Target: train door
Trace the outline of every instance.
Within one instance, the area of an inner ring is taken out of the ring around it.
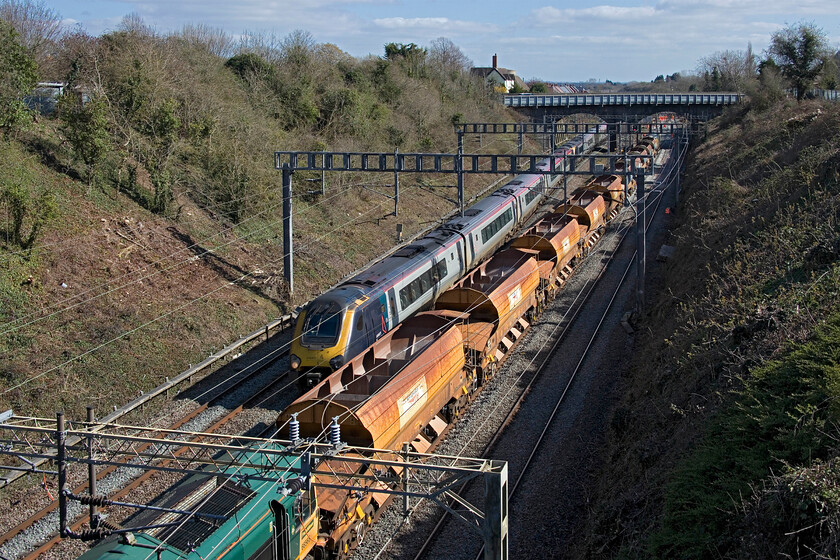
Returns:
[[[264,554],[260,555],[260,560],[268,560],[269,557],[273,560],[293,560],[291,553],[291,536],[289,518],[288,513],[281,503],[275,499],[270,502],[270,509],[274,515],[273,530],[273,538],[270,539],[271,549],[271,556]],[[255,560],[253,556],[251,560]]]
[[[398,324],[401,320],[401,314],[400,314],[396,304],[396,296],[395,298],[396,288],[391,288],[388,292],[388,297],[390,302],[391,316],[391,320],[394,325]]]
[[[441,288],[441,273],[446,271],[446,254],[443,254],[440,261],[436,258],[432,258],[431,279],[432,288],[431,305],[432,308],[440,292]]]
[[[372,300],[365,306],[364,311],[365,320],[368,334],[368,345],[372,344],[387,332],[387,311],[383,296],[377,300]]]
[[[359,354],[370,345],[370,341],[372,336],[370,324],[366,317],[366,309],[368,305],[356,307],[352,315],[352,325],[350,325],[349,339],[347,346],[347,357],[353,357]]]

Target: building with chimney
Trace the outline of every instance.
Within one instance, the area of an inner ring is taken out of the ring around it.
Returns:
[[[475,67],[471,69],[471,75],[477,76],[484,80],[485,84],[499,89],[504,88],[504,92],[508,92],[517,85],[522,91],[528,91],[528,86],[522,79],[517,76],[515,71],[510,69],[498,67],[498,58],[496,53],[492,58],[492,67]]]

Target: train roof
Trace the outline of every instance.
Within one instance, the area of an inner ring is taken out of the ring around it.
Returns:
[[[135,527],[175,523],[181,524],[173,527],[160,527],[132,533],[135,544],[130,544],[124,539],[109,537],[81,556],[81,560],[101,560],[105,559],[142,560],[150,556],[168,560],[182,559],[193,550],[203,558],[214,557],[234,545],[245,546],[253,543],[242,543],[237,525],[250,526],[267,510],[269,500],[285,500],[276,490],[283,481],[299,476],[287,469],[299,467],[300,457],[257,453],[255,449],[244,452],[238,459],[244,459],[254,467],[241,467],[232,472],[219,472],[208,468],[206,474],[190,474],[151,503],[155,506],[224,516],[225,520],[206,519],[179,513],[144,510],[133,516],[125,525]],[[268,451],[283,451],[284,447],[278,443],[263,447]],[[220,459],[231,460],[232,456],[226,452]],[[161,553],[156,556],[155,547]]]

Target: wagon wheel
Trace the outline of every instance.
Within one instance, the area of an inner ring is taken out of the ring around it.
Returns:
[[[367,529],[367,525],[364,519],[358,522],[353,529],[355,534],[356,546],[360,545],[363,541],[366,534]]]
[[[338,542],[336,549],[335,558],[338,560],[346,560],[349,556],[350,548],[350,544],[349,537],[345,536],[343,539]]]
[[[488,364],[483,373],[484,375],[484,383],[491,379],[495,376],[497,369],[497,363],[494,361]]]

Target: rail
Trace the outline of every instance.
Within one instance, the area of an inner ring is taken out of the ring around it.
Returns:
[[[171,390],[175,389],[184,383],[191,383],[193,376],[234,352],[243,346],[262,336],[269,337],[271,331],[280,328],[281,332],[291,325],[296,317],[296,313],[290,313],[268,323],[262,327],[228,345],[218,352],[213,353],[197,365],[190,365],[187,369],[171,379],[167,378],[165,382],[149,391],[143,393],[127,404],[119,408],[115,406],[112,412],[99,420],[103,423],[112,423],[156,398],[162,395],[168,395]],[[14,471],[0,477],[0,488],[4,487],[24,476],[34,472],[48,460],[40,459],[30,465],[31,469]],[[68,444],[72,445],[79,442],[68,440]]]

